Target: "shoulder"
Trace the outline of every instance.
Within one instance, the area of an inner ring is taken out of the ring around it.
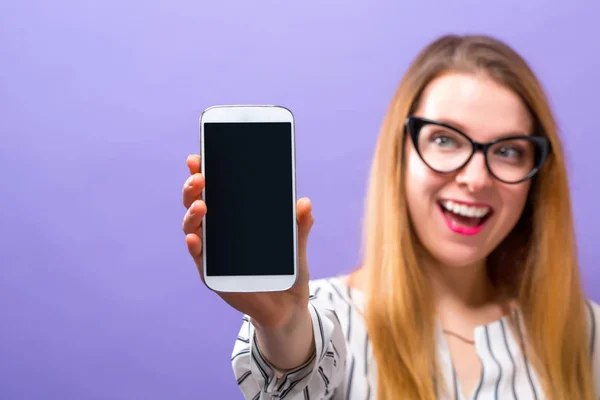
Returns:
[[[314,279],[309,282],[311,300],[317,298],[323,299],[324,298],[329,298],[332,296],[345,300],[351,297],[351,290],[347,283],[347,275],[338,275],[325,278]]]
[[[335,309],[353,307],[362,308],[362,293],[356,289],[352,288],[348,285],[348,275],[338,275],[330,277],[311,280],[309,283],[310,293],[310,299],[313,303],[327,306],[327,308]]]
[[[592,329],[592,333],[598,334],[598,328],[600,325],[600,305],[593,300],[587,299],[586,303],[588,318],[590,325],[590,329]]]
[[[586,301],[590,318],[594,318],[595,316],[596,320],[597,320],[600,315],[600,304],[599,304],[595,301],[590,299],[586,299],[588,300]]]
[[[596,302],[590,299],[589,298],[586,302],[588,313],[588,320],[590,331],[590,346],[592,353],[596,356],[598,353],[599,355],[597,347],[598,337],[600,334],[600,305]]]
[[[349,286],[347,284],[347,275],[337,275],[324,278],[315,279],[311,279],[309,283],[310,291],[311,295],[316,293],[318,295],[322,291],[328,292],[333,291],[337,291],[346,292],[349,290]]]
[[[596,302],[590,299],[588,299],[586,303],[588,319],[589,333],[589,342],[591,356],[593,367],[593,374],[598,393],[600,394],[600,347],[600,305]]]

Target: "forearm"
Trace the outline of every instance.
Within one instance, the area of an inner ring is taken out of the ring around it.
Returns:
[[[293,369],[305,363],[315,353],[315,348],[312,319],[307,306],[290,318],[289,322],[280,328],[272,329],[259,326],[255,324],[258,345],[261,352],[272,366],[281,371]]]

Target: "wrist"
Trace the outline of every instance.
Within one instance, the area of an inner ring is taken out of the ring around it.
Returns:
[[[262,322],[251,318],[251,322],[254,326],[256,331],[261,333],[261,335],[272,337],[288,337],[298,330],[298,327],[302,326],[308,323],[312,323],[312,319],[307,305],[292,310],[281,317],[274,321],[268,321]]]
[[[254,323],[256,333],[257,345],[263,355],[277,372],[285,371],[296,368],[306,362],[315,351],[315,346],[313,330],[313,321],[308,306],[290,313],[287,319],[276,325],[262,326],[259,324]]]

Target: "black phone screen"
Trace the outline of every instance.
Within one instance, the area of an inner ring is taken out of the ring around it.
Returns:
[[[292,124],[287,122],[228,122],[224,123],[204,123],[204,154],[205,198],[207,213],[205,217],[206,253],[206,275],[211,276],[294,275],[294,232],[297,226],[293,213],[295,209]]]

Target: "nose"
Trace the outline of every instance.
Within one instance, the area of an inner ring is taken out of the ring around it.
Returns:
[[[474,154],[467,164],[456,174],[456,181],[459,185],[467,187],[470,192],[478,192],[486,188],[489,188],[492,184],[492,178],[490,175],[485,163],[485,159],[484,155],[478,152],[479,153]]]

